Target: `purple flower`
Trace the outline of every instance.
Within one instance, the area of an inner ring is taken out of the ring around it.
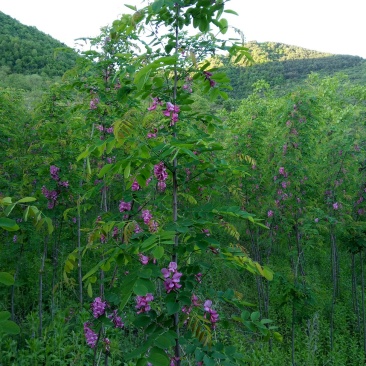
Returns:
[[[97,109],[97,105],[99,104],[99,98],[93,98],[90,102],[90,109],[93,110]]]
[[[98,335],[89,327],[90,323],[89,322],[85,322],[87,323],[84,323],[84,333],[86,340],[87,344],[92,348],[95,348],[96,344],[98,340]]]
[[[100,297],[96,297],[91,305],[91,307],[93,314],[94,318],[98,318],[104,314],[106,309],[107,305],[106,301],[102,301]]]
[[[149,261],[149,257],[144,255],[140,253],[139,255],[140,261],[143,265],[147,265]]]
[[[197,307],[200,306],[199,300],[197,296],[193,294],[191,298],[191,301],[193,305]]]
[[[159,226],[158,224],[159,223],[154,220],[150,220],[148,224],[149,228],[149,230],[152,234],[153,233],[157,231]]]
[[[140,186],[136,180],[135,179],[131,187],[132,192],[133,191],[137,191],[140,190],[141,187]]]
[[[338,202],[334,202],[336,203],[332,203],[334,204],[332,205],[334,210],[338,210],[339,209],[339,205]]]
[[[152,105],[147,109],[150,111],[156,110],[157,105],[162,105],[162,103],[159,98],[156,97],[154,98],[153,99]]]
[[[314,220],[316,224],[317,223],[319,222],[319,218],[315,218]]]
[[[217,323],[219,319],[219,316],[217,312],[213,309],[212,308],[212,301],[210,300],[206,300],[204,304],[204,308],[205,312],[209,314],[211,323],[213,329],[215,329]]]
[[[13,238],[13,242],[16,243],[17,241],[17,235],[14,235]]]
[[[142,212],[142,216],[144,223],[148,225],[151,219],[152,219],[152,215],[149,210],[143,210]]]
[[[121,200],[119,206],[119,211],[121,212],[130,211],[132,206],[132,203],[130,202],[125,202]]]
[[[141,227],[136,223],[135,222],[135,227],[134,232],[137,234],[142,232],[143,231]]]
[[[138,314],[150,311],[151,310],[150,303],[154,298],[152,294],[149,293],[145,296],[138,296],[136,297],[136,301],[137,305],[134,307],[138,310],[137,314]]]
[[[279,170],[279,174],[281,175],[285,175],[285,168],[284,167],[280,167]]]
[[[166,168],[163,162],[160,162],[160,163],[154,166],[154,174],[156,178],[160,181],[164,181],[167,179],[168,175]]]
[[[58,175],[58,173],[60,170],[61,169],[54,165],[51,165],[50,168],[50,172],[51,178],[57,181],[60,179]]]
[[[272,210],[269,210],[267,213],[268,217],[273,217],[274,213]]]
[[[166,292],[169,293],[174,290],[178,289],[181,287],[180,283],[180,279],[183,273],[177,272],[177,263],[175,262],[170,262],[168,268],[163,268],[161,271],[165,279],[164,284]]]
[[[124,323],[122,321],[121,317],[117,315],[117,310],[113,310],[112,314],[109,315],[108,318],[111,319],[114,324],[116,328],[122,328],[124,327]]]

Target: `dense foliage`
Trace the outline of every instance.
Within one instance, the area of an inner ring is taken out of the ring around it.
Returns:
[[[224,90],[230,91],[229,81],[211,54],[219,46],[239,62],[253,62],[245,46],[223,42],[227,26],[223,4],[206,0],[155,1],[141,10],[133,7],[100,36],[64,76],[62,83],[50,87],[30,113],[22,92],[12,89],[0,89],[0,231],[0,364],[7,365],[203,365],[364,365],[366,350],[366,318],[364,302],[364,266],[366,197],[365,172],[366,136],[364,131],[366,87],[355,84],[343,74],[325,78],[314,73],[290,92],[277,93],[266,80],[256,80],[248,97],[239,101],[228,99]],[[191,38],[181,30],[192,22],[199,34]],[[215,38],[208,30],[216,26]]]
[[[24,25],[0,11],[0,67],[7,67],[10,73],[17,74],[37,74],[50,77],[58,76],[62,76],[65,71],[71,68],[75,63],[77,53],[65,45],[40,31],[37,28]],[[64,51],[55,54],[55,50],[64,48]]]

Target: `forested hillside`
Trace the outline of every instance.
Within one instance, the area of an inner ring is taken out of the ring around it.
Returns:
[[[223,42],[227,28],[224,9],[231,4],[206,0],[154,1],[140,9],[128,6],[133,14],[125,14],[93,41],[94,48],[81,54],[57,83],[37,88],[42,71],[24,77],[34,86],[25,91],[19,84],[0,86],[0,366],[16,365],[207,366],[287,366],[362,366],[366,362],[365,263],[366,237],[366,88],[356,70],[365,70],[364,60],[357,57],[330,55],[276,43],[251,43],[249,49],[240,43]],[[150,44],[138,43],[144,30],[152,35]],[[199,35],[191,37],[184,29],[191,24]],[[2,70],[9,82],[15,74]],[[221,52],[229,55],[224,58],[214,56]],[[215,29],[215,38],[209,32],[210,26]],[[173,29],[167,37],[165,26]]]
[[[345,55],[333,55],[305,49],[300,47],[292,46],[279,43],[267,42],[262,43],[252,42],[245,44],[249,49],[254,62],[243,62],[236,64],[226,57],[217,57],[215,63],[223,69],[231,79],[233,90],[229,92],[230,97],[237,99],[242,99],[252,93],[253,89],[253,84],[259,80],[264,80],[272,86],[276,88],[279,93],[287,92],[291,90],[306,79],[310,73],[315,72],[325,76],[331,76],[337,73],[342,72],[353,75],[355,82],[364,83],[366,76],[365,68],[366,62],[361,57]]]
[[[24,25],[4,13],[0,12],[0,67],[5,67],[8,73],[15,74],[37,74],[50,77],[58,76],[62,76],[66,70],[70,69],[75,63],[77,55],[74,51],[63,44],[33,27]],[[54,52],[60,48],[68,49],[68,51],[56,53]]]

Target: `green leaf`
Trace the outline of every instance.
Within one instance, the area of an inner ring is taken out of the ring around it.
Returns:
[[[136,366],[146,366],[148,361],[147,360],[146,358],[141,358],[137,361]]]
[[[24,203],[36,201],[36,198],[32,197],[25,197],[21,199],[16,202],[17,203]]]
[[[175,344],[175,340],[176,339],[172,338],[167,332],[162,334],[156,338],[154,344],[158,347],[162,349],[168,349],[174,346]]]
[[[236,12],[232,10],[228,9],[223,11],[226,13],[233,14],[234,15],[238,15],[236,16],[240,15]]]
[[[164,351],[157,347],[153,347],[150,351],[150,353],[148,357],[148,361],[152,363],[154,365],[165,366],[169,366],[170,362],[170,360],[169,358]]]
[[[103,166],[103,167],[98,174],[98,178],[100,178],[104,176],[113,166],[113,164],[107,164]]]
[[[124,6],[134,11],[138,11],[137,10],[136,6],[133,6],[128,4],[124,4]]]
[[[133,291],[136,295],[140,296],[144,296],[148,293],[154,293],[155,291],[155,286],[153,282],[151,280],[142,278],[138,278],[133,287]]]
[[[158,12],[159,11],[160,11],[164,4],[164,0],[156,0],[151,4],[151,8],[154,13]]]
[[[93,293],[91,283],[89,283],[87,287],[87,293],[90,298],[92,297]]]
[[[11,316],[10,312],[6,311],[1,311],[0,314],[0,322],[7,320],[11,317]]]
[[[228,22],[227,20],[223,18],[223,19],[220,20],[220,26],[221,24],[220,29],[221,33],[223,34],[227,33],[228,29]]]
[[[15,281],[14,282],[14,277],[10,274],[6,272],[0,272],[0,283],[5,284],[3,285],[9,286],[13,285]]]
[[[0,217],[0,227],[4,229],[4,230],[11,231],[15,231],[19,230],[19,226],[16,224],[15,220],[3,217]]]
[[[283,340],[283,336],[279,333],[277,332],[273,332],[273,335],[275,339],[276,340],[280,342],[284,341]]]
[[[9,216],[12,211],[16,205],[16,203],[12,204],[6,207],[6,209],[4,211],[5,216]]]
[[[168,302],[167,305],[167,314],[170,315],[171,315],[178,312],[180,309],[179,303],[175,302]]]
[[[164,248],[160,246],[155,248],[154,249],[152,252],[154,258],[157,259],[161,259],[163,257],[164,253]]]
[[[128,163],[124,170],[124,177],[125,179],[129,178],[131,170],[131,162],[128,162]]]
[[[260,313],[258,312],[253,312],[250,317],[252,321],[256,321],[259,320],[260,317]]]
[[[151,318],[150,317],[146,315],[141,314],[137,316],[133,322],[133,324],[137,327],[146,327],[151,322]]]
[[[5,320],[7,321],[2,321],[0,324],[0,333],[3,333],[11,335],[15,335],[20,333],[20,329],[18,325],[14,322],[10,320]]]
[[[132,278],[129,278],[128,281],[123,281],[121,286],[122,292],[121,301],[119,307],[120,310],[124,310],[123,309],[129,300],[132,294],[134,285],[137,280],[137,277],[133,275]]]

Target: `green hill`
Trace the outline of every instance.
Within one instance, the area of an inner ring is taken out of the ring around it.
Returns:
[[[279,43],[267,42],[263,43],[249,42],[246,46],[250,49],[254,62],[252,65],[244,64],[233,64],[228,58],[220,57],[214,62],[223,68],[227,73],[231,80],[233,89],[229,94],[231,98],[238,99],[242,99],[248,96],[253,90],[252,85],[259,80],[264,80],[280,91],[287,91],[307,78],[310,73],[315,72],[325,76],[329,76],[341,72],[347,74],[355,82],[364,82],[366,77],[365,69],[366,65],[366,61],[362,58],[357,56],[341,55],[334,55],[310,50],[299,47],[287,45]]]
[[[26,75],[35,74],[51,77],[64,75],[62,74],[73,66],[77,57],[77,53],[70,48],[34,27],[24,25],[4,13],[0,12],[0,68],[5,69],[7,74],[22,74]],[[55,52],[56,49],[64,48],[66,52]]]

